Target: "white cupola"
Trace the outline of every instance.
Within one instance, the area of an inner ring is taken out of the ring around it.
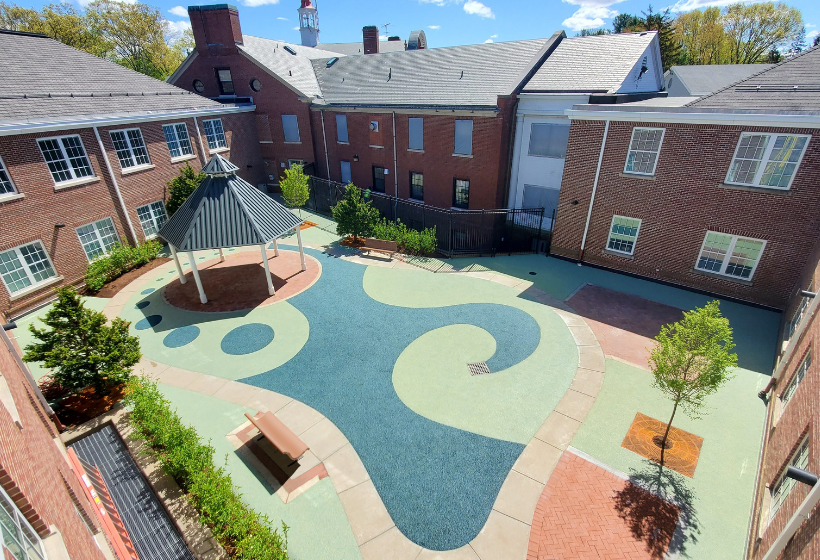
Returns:
[[[301,46],[316,47],[319,42],[319,25],[318,12],[310,0],[301,0],[301,6],[298,10],[299,16],[299,25],[301,36]]]

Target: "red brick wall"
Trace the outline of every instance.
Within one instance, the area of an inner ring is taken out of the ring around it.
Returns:
[[[31,389],[5,341],[0,339],[0,371],[8,386],[20,419],[21,429],[13,420],[8,410],[0,403],[0,484],[42,538],[50,533],[49,527],[54,524],[61,533],[70,557],[75,560],[102,560],[104,557],[76,511],[64,480],[68,483],[89,518],[95,520],[92,506],[87,501],[72,470],[53,439],[58,434],[48,420],[44,421],[45,413],[35,401]]]
[[[749,191],[721,188],[732,159],[741,132],[764,131],[785,132],[781,129],[708,125],[656,125],[666,129],[654,180],[622,177],[633,126],[655,126],[626,122],[611,122],[583,259],[591,263],[779,308],[784,307],[811,251],[817,235],[818,225],[815,209],[820,203],[820,193],[813,182],[820,165],[820,141],[816,136],[812,139],[789,192]],[[553,254],[578,259],[604,128],[604,122],[574,120],[572,125],[552,246]],[[707,229],[765,240],[767,244],[751,283],[742,283],[697,273],[694,268]],[[643,219],[633,258],[604,253],[613,214]],[[813,131],[797,129],[790,132],[808,134]]]

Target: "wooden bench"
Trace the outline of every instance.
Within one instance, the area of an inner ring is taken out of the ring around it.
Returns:
[[[250,421],[271,444],[279,451],[288,457],[294,462],[298,461],[305,453],[310,448],[278,418],[268,410],[267,412],[258,412],[253,416],[247,413],[244,414]]]
[[[395,241],[384,240],[375,238],[365,238],[365,244],[361,247],[362,251],[383,253],[387,255],[391,258],[398,251],[398,247]]]

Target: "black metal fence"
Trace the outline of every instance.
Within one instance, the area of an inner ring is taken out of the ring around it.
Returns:
[[[548,253],[554,216],[544,216],[544,208],[521,209],[456,210],[434,207],[394,197],[381,193],[370,191],[369,200],[382,216],[390,220],[399,220],[412,229],[436,228],[437,251],[446,257],[524,253]],[[304,207],[320,214],[331,216],[331,207],[344,197],[346,185],[312,176],[310,198]]]

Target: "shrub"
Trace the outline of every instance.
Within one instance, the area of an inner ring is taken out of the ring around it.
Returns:
[[[169,189],[169,195],[166,204],[166,210],[169,216],[172,216],[184,202],[196,189],[206,177],[205,173],[195,171],[191,166],[187,164],[180,169],[180,174],[168,183]]]
[[[282,522],[282,535],[272,527],[269,519],[246,506],[238,494],[229,475],[214,463],[214,447],[202,442],[194,428],[185,425],[153,381],[135,377],[128,383],[124,402],[132,410],[131,417],[137,436],[143,438],[154,451],[164,471],[180,485],[201,517],[201,522],[210,527],[215,537],[232,557],[239,560],[287,560],[287,526]]]
[[[135,247],[116,243],[108,254],[97,259],[88,265],[86,272],[86,285],[90,292],[95,293],[101,289],[108,282],[118,277],[132,269],[146,264],[156,258],[162,248],[162,244],[156,240],[149,240]]]
[[[370,201],[365,201],[361,190],[350,182],[347,187],[345,197],[331,208],[333,218],[337,223],[337,234],[341,236],[350,235],[357,238],[370,236],[379,217],[378,209],[372,207]]]
[[[302,165],[294,165],[285,171],[285,176],[280,179],[280,186],[285,203],[292,208],[301,208],[308,201],[310,194],[308,176],[304,174]]]
[[[427,228],[420,231],[409,228],[405,224],[400,221],[392,222],[384,218],[379,222],[377,222],[373,229],[372,235],[377,238],[387,240],[396,241],[400,251],[407,254],[420,255],[432,255],[435,251],[437,244],[435,227],[431,228]]]

